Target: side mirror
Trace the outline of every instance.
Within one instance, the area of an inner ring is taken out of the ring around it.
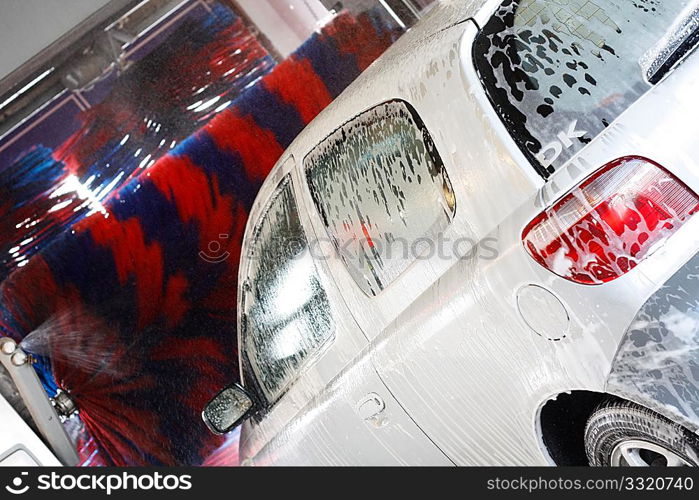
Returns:
[[[202,413],[202,418],[209,429],[216,434],[224,434],[229,432],[242,423],[242,422],[251,412],[254,408],[254,403],[252,397],[243,387],[236,383],[227,387],[217,394],[205,407]]]

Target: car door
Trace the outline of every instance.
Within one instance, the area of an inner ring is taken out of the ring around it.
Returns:
[[[258,204],[251,215],[256,222],[246,237],[240,277],[240,339],[244,384],[255,392],[262,408],[244,427],[241,439],[241,458],[249,463],[328,465],[333,464],[451,464],[413,422],[381,381],[369,359],[359,356],[368,343],[327,271],[328,260],[315,246],[315,235],[309,226],[306,206],[299,198],[297,173],[294,168],[295,160],[290,156],[274,174],[259,197],[265,202]]]
[[[305,222],[306,214],[295,193],[294,157],[290,155],[272,175],[260,197],[264,202],[256,205],[250,218],[256,222],[244,241],[239,290],[239,315],[241,358],[245,385],[254,389],[266,412],[278,405],[288,408],[301,408],[329,382],[368,342],[358,329],[331,279],[322,261],[314,258]]]

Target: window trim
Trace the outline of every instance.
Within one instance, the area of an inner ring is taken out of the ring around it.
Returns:
[[[482,69],[478,61],[480,56],[478,55],[479,37],[484,36],[484,30],[493,19],[504,6],[506,2],[511,1],[518,3],[522,0],[498,0],[494,5],[492,12],[489,12],[487,18],[478,28],[471,45],[471,58],[474,70],[481,86],[488,101],[499,121],[516,147],[524,156],[537,175],[546,181],[553,173],[548,171],[536,158],[534,153],[529,150],[522,141],[513,134],[510,127],[507,122],[505,116],[499,110],[499,105],[494,99],[491,91],[489,91],[489,84],[483,74]],[[495,78],[495,72],[493,69],[488,76]],[[489,62],[485,61],[490,69],[492,68]],[[517,112],[522,112],[517,108]]]
[[[246,389],[251,389],[258,404],[258,410],[251,416],[258,422],[279,402],[305,372],[307,368],[321,358],[334,342],[337,334],[336,324],[333,319],[332,329],[317,347],[303,359],[293,375],[272,398],[268,398],[262,385],[258,380],[255,370],[246,350],[246,334],[244,326],[247,322],[245,311],[246,295],[244,290],[250,284],[249,275],[252,260],[248,258],[245,262],[244,277],[239,286],[240,295],[238,304],[240,319],[238,336],[239,342],[239,353],[241,368],[241,381]],[[280,179],[265,200],[249,235],[251,241],[246,247],[251,248],[257,240],[261,227],[272,207],[282,190],[288,186],[299,216],[300,225],[305,237],[309,242],[309,234],[303,223],[303,213],[295,192],[294,178],[291,172],[287,172]],[[313,263],[320,280],[323,290],[327,295],[326,286],[322,279],[322,274],[318,269],[317,264],[313,258]],[[332,319],[335,312],[330,304],[329,310]]]

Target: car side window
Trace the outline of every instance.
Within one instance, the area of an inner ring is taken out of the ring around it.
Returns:
[[[243,286],[241,334],[244,353],[255,380],[269,403],[276,401],[296,377],[302,367],[319,348],[334,335],[334,324],[328,299],[309,249],[308,239],[302,227],[290,177],[287,175],[274,192],[253,232],[251,244],[247,246],[248,268]]]
[[[359,115],[331,134],[304,159],[304,166],[311,195],[329,236],[352,278],[367,295],[373,296],[382,291],[426,251],[426,246],[449,224],[455,213],[456,203],[451,183],[430,134],[412,106],[402,100],[393,100],[377,106]]]

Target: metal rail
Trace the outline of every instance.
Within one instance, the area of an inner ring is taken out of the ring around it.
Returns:
[[[47,395],[34,369],[31,364],[29,355],[21,349],[13,339],[7,338],[0,338],[0,361],[10,375],[42,436],[62,463],[67,466],[74,466],[80,461],[74,446],[67,434],[55,409]]]

